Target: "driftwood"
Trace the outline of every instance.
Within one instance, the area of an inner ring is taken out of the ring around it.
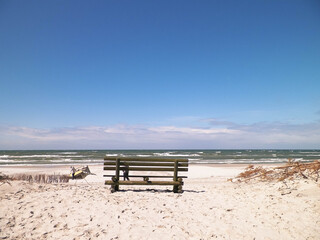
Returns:
[[[291,159],[289,159],[287,163],[283,166],[276,167],[269,169],[261,166],[255,167],[254,165],[250,165],[246,168],[244,172],[241,173],[235,178],[239,181],[249,181],[253,179],[256,179],[260,181],[277,181],[292,180],[301,178],[306,179],[310,179],[318,183],[320,172],[320,161],[318,160],[312,162],[306,163],[296,162]]]
[[[4,174],[1,172],[0,173],[0,181],[10,180],[10,177],[8,175]]]
[[[9,181],[10,180],[12,179],[7,175],[4,174],[0,172],[0,186],[6,183],[10,185],[11,185]]]

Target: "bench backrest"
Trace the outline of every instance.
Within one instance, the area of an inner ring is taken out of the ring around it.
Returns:
[[[119,157],[104,157],[104,170],[115,171],[115,175],[103,175],[106,176],[115,176],[118,180],[120,177],[120,171],[129,170],[130,174],[130,177],[144,177],[167,178],[173,178],[174,181],[177,181],[178,178],[186,178],[187,176],[178,175],[181,172],[188,172],[188,159],[174,159],[152,158],[147,158],[143,157],[139,158]],[[169,172],[173,175],[169,176],[163,174],[161,175],[150,175],[150,173],[141,175],[133,174],[131,172]]]

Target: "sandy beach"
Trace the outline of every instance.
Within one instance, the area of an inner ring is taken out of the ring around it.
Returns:
[[[173,194],[170,187],[154,186],[123,186],[119,192],[111,193],[109,187],[104,185],[102,166],[95,165],[89,166],[94,175],[87,176],[85,180],[72,180],[68,183],[54,184],[41,184],[16,181],[0,185],[0,239],[252,239],[320,239],[320,184],[307,179],[283,182],[231,182],[226,180],[234,177],[244,170],[247,165],[191,165],[184,186],[183,194]],[[5,174],[26,173],[34,174],[46,172],[46,173],[65,174],[70,172],[70,166],[60,166],[51,167],[39,166],[27,166],[19,167],[1,166],[0,171]]]

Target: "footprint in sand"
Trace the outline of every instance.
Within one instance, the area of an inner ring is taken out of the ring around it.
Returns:
[[[8,226],[6,227],[14,227],[16,224],[16,220],[14,216],[11,218],[9,218],[9,220],[6,225]]]
[[[54,225],[53,228],[58,228],[60,225],[60,223],[58,223]]]

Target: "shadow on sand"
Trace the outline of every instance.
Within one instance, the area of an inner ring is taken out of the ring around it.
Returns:
[[[173,191],[168,189],[165,190],[161,189],[162,190],[158,189],[121,189],[116,192],[139,192],[156,193],[173,193]],[[177,194],[181,194],[185,192],[192,193],[202,193],[206,192],[204,190],[200,191],[190,190],[184,190],[182,191],[184,192],[180,193]]]

